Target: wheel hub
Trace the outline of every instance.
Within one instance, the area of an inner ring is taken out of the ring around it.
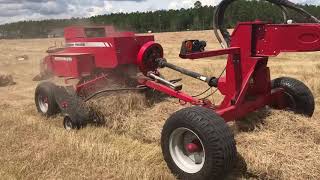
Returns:
[[[38,101],[39,107],[42,112],[45,113],[48,111],[49,105],[48,101],[48,97],[40,95],[39,94]]]
[[[189,143],[187,145],[186,143],[185,149],[190,153],[194,153],[203,151],[201,149],[201,143],[199,147],[199,144],[195,143]]]
[[[73,125],[72,121],[69,116],[66,116],[64,119],[64,123],[63,121],[64,125],[64,128],[69,131],[73,129]]]
[[[204,164],[205,160],[205,152],[203,144],[201,140],[196,133],[195,133],[191,130],[187,128],[176,128],[171,134],[169,141],[169,149],[172,159],[177,166],[182,170],[188,173],[195,173],[199,172],[202,168]]]

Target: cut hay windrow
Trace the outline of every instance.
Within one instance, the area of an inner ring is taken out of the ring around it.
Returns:
[[[148,91],[146,92],[126,92],[109,94],[109,95],[93,99],[87,102],[88,107],[97,112],[103,117],[104,121],[104,126],[109,129],[118,134],[125,134],[130,136],[133,138],[146,142],[157,142],[160,138],[160,131],[163,124],[167,116],[168,112],[171,112],[172,108],[176,107],[170,101],[170,97],[165,97],[161,94],[155,93],[151,95]]]
[[[103,97],[96,98],[88,102],[89,107],[101,113],[105,119],[106,125],[108,128],[116,130],[122,132],[126,131],[128,127],[132,122],[127,122],[134,117],[146,108],[147,108],[147,101],[143,93],[127,92],[123,93],[117,93]]]

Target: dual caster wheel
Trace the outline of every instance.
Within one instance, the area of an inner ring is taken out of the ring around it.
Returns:
[[[101,126],[105,123],[103,115],[97,112],[93,111],[92,111],[87,115],[88,114],[83,114],[80,116],[78,116],[82,114],[75,114],[73,115],[75,116],[65,115],[63,122],[63,125],[66,130],[69,131],[74,130],[78,130],[85,127],[88,123],[93,124],[97,126]],[[84,120],[86,119],[87,121]],[[78,121],[81,120],[83,121]]]
[[[57,102],[55,95],[56,89],[57,91],[57,86],[51,82],[41,82],[37,87],[35,93],[35,102],[37,110],[40,114],[46,117],[50,117],[55,115],[61,112],[61,110]],[[64,118],[63,125],[66,130],[80,129],[81,126],[71,118],[67,114]]]

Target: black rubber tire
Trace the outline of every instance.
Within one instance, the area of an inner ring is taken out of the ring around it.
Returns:
[[[69,131],[74,130],[79,130],[81,127],[82,126],[78,123],[72,120],[69,116],[65,116],[63,121],[63,125],[65,129]]]
[[[35,91],[35,101],[36,107],[38,112],[47,117],[49,117],[59,113],[60,110],[55,98],[54,91],[54,87],[55,89],[56,85],[50,82],[41,82],[37,87]],[[47,112],[43,112],[40,107],[38,99],[39,96],[46,96],[48,101],[48,108]]]
[[[310,117],[314,114],[315,106],[314,97],[310,89],[302,82],[293,78],[287,77],[281,77],[276,79],[272,80],[272,89],[275,89],[280,88],[284,89],[285,93],[289,95],[290,99],[289,101],[295,101],[291,103],[295,105],[290,105],[293,107],[288,107],[289,109],[298,114],[301,114]]]
[[[200,180],[209,179],[219,179],[224,177],[234,166],[237,155],[236,144],[234,139],[234,135],[222,118],[213,111],[202,107],[195,106],[193,107],[189,107],[176,112],[169,117],[164,126],[162,131],[161,140],[162,153],[167,164],[172,173],[180,179]],[[205,161],[201,170],[196,173],[188,173],[179,168],[174,161],[171,156],[169,148],[169,142],[170,136],[174,130],[181,127],[191,129],[201,140],[205,150]]]

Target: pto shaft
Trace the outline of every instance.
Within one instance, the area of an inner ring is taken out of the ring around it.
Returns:
[[[196,72],[191,71],[167,62],[166,59],[162,58],[159,58],[155,60],[157,62],[159,67],[162,68],[166,67],[179,72],[185,75],[189,76],[207,83],[211,87],[217,87],[218,81],[218,79],[214,77],[208,77],[200,74]]]

